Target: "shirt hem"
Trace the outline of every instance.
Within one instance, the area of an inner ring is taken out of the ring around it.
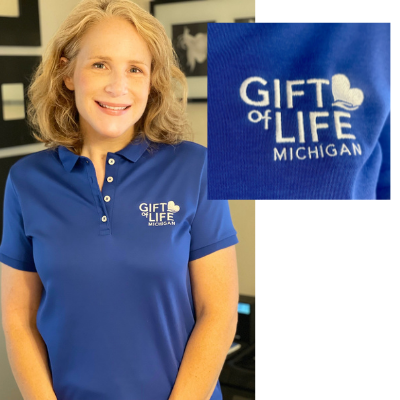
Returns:
[[[190,252],[189,261],[192,261],[210,254],[214,252],[233,245],[238,243],[237,235],[235,234],[217,242],[201,248]]]
[[[31,272],[37,272],[35,266],[29,263],[14,259],[7,256],[3,253],[0,252],[0,262],[1,262],[15,269]]]

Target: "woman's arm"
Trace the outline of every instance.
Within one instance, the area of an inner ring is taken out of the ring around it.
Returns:
[[[233,341],[236,332],[237,322],[237,311],[239,295],[235,246],[231,246],[196,260],[189,263],[193,296],[196,315],[196,323],[186,347],[183,359],[172,391],[169,400],[209,400],[214,390],[228,351]]]
[[[45,344],[36,326],[36,317],[43,287],[40,279],[37,273],[18,270],[1,263],[1,292],[2,324],[5,336],[8,356],[13,374],[24,400],[57,400],[53,390],[51,377],[47,359],[47,352]]]

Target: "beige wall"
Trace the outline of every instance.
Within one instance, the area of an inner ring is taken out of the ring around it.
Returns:
[[[239,289],[241,294],[255,295],[255,201],[244,200],[246,201],[230,201],[231,212],[234,225],[238,233],[239,243],[237,248],[239,279]],[[12,47],[0,46],[0,55],[41,55],[46,45],[61,23],[79,0],[39,0],[40,27],[42,43],[42,47]],[[23,400],[14,379],[8,362],[3,331],[1,329],[0,334],[0,400]],[[188,108],[188,113],[194,132],[194,141],[207,146],[207,103],[189,103]],[[0,150],[2,156],[22,154],[40,150],[44,148],[41,143],[22,147],[17,150],[10,149],[6,150]],[[149,11],[149,0],[136,0],[137,3]],[[228,4],[235,0],[218,0]],[[246,3],[253,0],[247,0]]]

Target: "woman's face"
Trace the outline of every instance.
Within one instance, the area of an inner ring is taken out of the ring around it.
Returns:
[[[75,99],[77,108],[80,115],[80,129],[84,136],[89,135],[93,137],[99,135],[105,138],[116,138],[126,136],[132,138],[134,124],[141,118],[146,106],[150,89],[151,54],[147,45],[137,32],[136,28],[123,18],[113,17],[104,20],[89,29],[82,38],[80,50],[77,56],[75,68],[73,76],[64,79],[67,88],[75,91]],[[118,107],[118,109],[107,108],[103,106]],[[67,61],[63,57],[61,61]]]

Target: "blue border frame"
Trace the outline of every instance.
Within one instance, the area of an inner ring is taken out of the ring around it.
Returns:
[[[400,295],[396,289],[399,287],[399,281],[400,275],[399,271],[400,259],[400,250],[399,246],[400,240],[400,203],[400,187],[398,178],[400,171],[400,160],[396,153],[393,149],[400,149],[400,138],[398,133],[400,126],[400,116],[398,111],[400,110],[400,52],[399,45],[397,41],[400,37],[400,23],[396,22],[391,22],[392,34],[391,42],[392,50],[392,111],[392,143],[392,154],[396,155],[392,159],[393,166],[392,181],[392,229],[392,290],[392,349],[392,399],[400,399],[400,383],[399,379],[400,374],[399,357],[399,344],[397,339],[399,335],[400,328],[399,319],[399,311]]]

